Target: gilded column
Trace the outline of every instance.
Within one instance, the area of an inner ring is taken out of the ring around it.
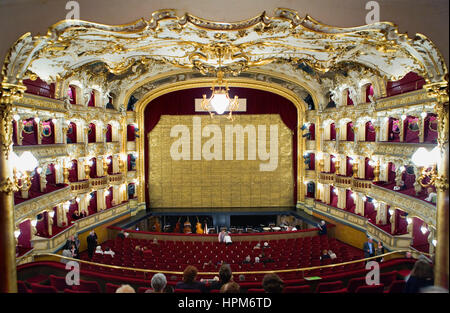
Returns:
[[[448,78],[448,74],[446,74],[445,81],[424,86],[428,92],[428,97],[436,99],[436,105],[435,109],[437,114],[438,122],[438,145],[440,149],[441,159],[440,164],[438,164],[438,177],[435,185],[437,192],[437,207],[436,220],[437,242],[435,250],[435,285],[449,289],[448,281],[449,277],[449,186],[448,179],[449,169],[448,165],[449,159],[449,101]]]
[[[26,88],[24,85],[16,85],[5,83],[1,83],[0,93],[0,209],[0,269],[0,293],[13,293],[17,292],[16,256],[15,257],[16,246],[14,234],[15,227],[14,222],[14,215],[13,192],[17,190],[13,179],[9,156],[12,149],[12,103],[21,99]]]

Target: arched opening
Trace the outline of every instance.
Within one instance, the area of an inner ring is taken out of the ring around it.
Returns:
[[[376,139],[376,130],[372,122],[370,121],[369,121],[365,123],[365,141],[374,142]]]
[[[68,125],[66,136],[68,144],[77,143],[77,127],[76,123],[72,122],[71,121]]]
[[[96,125],[93,123],[89,123],[88,130],[88,143],[92,143],[96,142]]]

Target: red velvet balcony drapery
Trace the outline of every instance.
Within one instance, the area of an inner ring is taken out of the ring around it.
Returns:
[[[25,248],[31,248],[31,220],[28,219],[19,224],[19,226],[20,234],[18,238],[18,245]]]
[[[89,215],[97,213],[97,192],[95,191],[90,194],[93,197],[90,200],[88,207],[88,209]]]
[[[309,168],[311,170],[315,170],[315,155],[314,153],[310,153],[309,156],[310,157]]]
[[[351,163],[351,158],[347,156],[346,157],[346,165],[345,163],[346,169],[346,176],[348,177],[352,177],[353,175],[353,165]]]
[[[347,132],[347,136],[346,140],[349,141],[354,141],[355,133],[354,135],[353,124],[354,123],[350,122],[346,124]]]
[[[109,175],[113,174],[113,158],[112,156],[108,156],[109,163],[108,164],[108,173]]]
[[[36,145],[38,142],[37,138],[38,132],[38,126],[34,118],[30,118],[28,119],[23,121],[23,128],[22,135],[23,139],[22,141],[22,145]]]
[[[420,131],[418,121],[419,123],[419,118],[412,116],[407,116],[406,120],[404,122],[404,142],[409,143],[418,143],[419,141],[419,133]]]
[[[315,140],[315,124],[313,123],[311,123],[309,127],[310,139],[308,140]]]
[[[346,92],[347,94],[347,105],[354,105],[354,104],[351,98],[350,97],[350,92],[347,88]]]
[[[334,155],[331,155],[330,158],[330,173],[335,173],[336,169],[335,166],[335,162],[332,161],[336,158]]]
[[[77,127],[75,123],[71,122],[68,126],[67,133],[67,143],[76,143],[77,141]]]
[[[375,209],[374,205],[370,200],[369,202],[369,198],[367,198],[367,199],[364,203],[364,216],[370,220],[373,224],[376,224],[376,217],[377,213]]]
[[[331,123],[330,126],[330,140],[336,140],[336,134],[335,123]]]
[[[233,114],[279,114],[282,120],[287,127],[292,130],[293,154],[293,173],[294,179],[293,183],[294,197],[294,205],[297,201],[297,110],[294,104],[285,98],[273,93],[256,89],[231,87],[229,93],[231,99],[236,95],[247,100],[247,112],[236,112]],[[207,112],[195,112],[194,99],[203,97],[203,93],[210,96],[211,92],[210,88],[191,88],[193,89],[181,90],[165,94],[151,101],[147,106],[144,113],[144,129],[146,135],[155,127],[160,119],[161,115],[179,115],[210,114]],[[145,146],[145,160],[146,190],[148,187],[148,146],[146,141]],[[148,194],[146,191],[146,202],[149,203]]]
[[[135,141],[136,137],[135,136],[135,126],[133,125],[127,125],[127,141]],[[159,119],[158,120],[159,122]]]
[[[92,161],[92,166],[90,166],[90,178],[97,178],[97,161],[95,157],[89,160]]]
[[[424,142],[429,143],[437,143],[438,131],[438,123],[436,114],[432,113],[429,113],[426,117],[424,123]]]
[[[50,98],[54,98],[55,96],[55,85],[54,83],[48,84],[44,81],[43,81],[39,78],[38,77],[35,81],[28,79],[23,81],[24,84],[27,88],[26,93],[28,93],[45,97]]]
[[[429,246],[428,239],[429,231],[422,233],[421,229],[422,225],[427,226],[425,222],[417,217],[413,217],[413,242],[412,246],[414,247],[420,251],[429,253]]]
[[[42,127],[41,131],[42,135],[42,139],[41,143],[44,144],[54,144],[55,142],[55,135],[54,137],[55,130],[53,122],[51,120],[47,120],[42,122]]]
[[[397,142],[401,141],[400,140],[400,131],[401,123],[398,119],[392,118],[390,116],[388,124],[389,132],[389,136],[388,141]]]
[[[388,97],[412,91],[421,89],[426,82],[424,78],[413,72],[410,72],[401,79],[397,81],[388,81],[386,87],[387,97]]]
[[[12,122],[12,127],[13,131],[12,136],[13,141],[13,145],[17,145],[18,141],[17,143],[17,122],[18,121],[14,120]]]
[[[374,178],[374,168],[370,165],[369,164],[370,160],[367,156],[365,159],[365,179],[368,180],[373,180]]]
[[[113,189],[111,186],[108,190],[110,194],[105,196],[106,209],[108,209],[112,207],[113,205],[112,206],[113,194]]]
[[[96,142],[96,125],[92,123],[89,124],[88,137],[88,143],[92,143]]]
[[[90,96],[89,103],[88,101],[88,106],[93,107],[95,107],[95,91],[92,90]]]
[[[372,84],[370,84],[366,86],[366,103],[369,103],[370,101],[369,96],[372,96],[372,98],[374,94],[374,90]]]
[[[109,123],[107,126],[106,137],[106,142],[112,142],[112,127]]]
[[[332,186],[330,186],[330,205],[334,207],[337,207],[338,200],[338,196],[335,192],[336,189]]]
[[[73,167],[69,168],[69,180],[70,182],[74,182],[78,181],[78,161],[75,159],[70,162],[72,162],[72,166]]]
[[[56,180],[55,167],[53,163],[52,163],[48,165],[47,170],[45,174],[46,175],[47,185],[52,184],[50,185],[54,185],[56,184]]]
[[[376,139],[376,130],[371,121],[368,121],[365,125],[365,141],[369,141],[374,142]]]
[[[394,182],[395,180],[396,173],[394,172],[396,171],[394,163],[390,162],[388,164],[388,182]]]
[[[352,198],[353,193],[352,191],[347,189],[346,192],[346,209],[349,211],[354,212],[356,206],[353,197]]]
[[[72,85],[69,85],[68,94],[70,101],[71,104],[75,104],[77,103],[76,94],[76,87]]]

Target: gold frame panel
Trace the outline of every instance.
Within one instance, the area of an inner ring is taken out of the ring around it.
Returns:
[[[138,128],[144,130],[144,112],[148,104],[153,100],[163,95],[171,92],[193,88],[202,88],[211,86],[215,78],[209,77],[194,79],[187,81],[177,82],[161,86],[151,91],[136,103],[135,108]],[[258,81],[246,78],[237,78],[228,78],[229,87],[240,87],[256,89],[271,92],[281,96],[292,102],[297,107],[297,122],[299,128],[304,123],[306,107],[305,102],[292,91],[273,83]],[[141,135],[138,139],[136,149],[137,147],[138,160],[136,167],[139,183],[137,192],[139,203],[145,202],[145,176],[144,170],[145,166],[144,154],[145,148],[145,136]],[[301,159],[305,148],[305,139],[301,137],[301,133],[297,132],[297,202],[304,201],[305,187],[303,183],[305,172],[304,164]],[[132,91],[129,91],[124,99],[126,99],[131,95]],[[183,73],[183,70],[176,73]]]

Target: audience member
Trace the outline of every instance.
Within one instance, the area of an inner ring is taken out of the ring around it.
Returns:
[[[337,257],[336,255],[332,250],[328,250],[328,255],[329,255],[331,259],[336,259]]]
[[[435,192],[434,191],[432,187],[430,187],[427,189],[428,195],[425,199],[425,201],[431,202],[435,204],[437,199],[437,193]]]
[[[419,293],[422,288],[434,285],[434,279],[433,268],[431,264],[425,260],[419,259],[415,264],[409,276],[406,280],[405,293]]]
[[[245,275],[241,274],[239,276],[239,281],[241,282],[245,281]]]
[[[327,227],[326,222],[322,220],[320,224],[319,224],[316,226],[320,229],[319,230],[318,234],[321,235],[326,235],[327,233]]]
[[[247,255],[244,260],[243,263],[243,264],[247,264],[251,263],[251,259],[250,255]]]
[[[219,243],[223,243],[225,239],[225,231],[226,230],[222,229],[218,236],[218,241]]]
[[[62,256],[72,258],[74,258],[74,252],[75,250],[74,245],[72,245],[70,246],[65,248],[62,252]],[[71,261],[72,260],[66,260],[68,259],[61,258],[61,263],[67,264],[67,263]]]
[[[196,279],[198,271],[196,267],[191,265],[190,265],[185,268],[185,269],[183,273],[183,281],[177,283],[175,289],[197,289],[203,291],[201,292],[205,292],[206,288],[205,289],[205,284],[198,281],[196,281]]]
[[[121,285],[117,290],[116,288],[116,293],[135,293],[135,289],[131,286],[127,284],[125,285]]]
[[[97,254],[102,254],[103,256],[103,251],[101,247],[102,246],[97,246],[95,252]]]
[[[97,245],[97,236],[93,230],[92,230],[88,236],[87,237],[87,246],[89,259],[92,259],[93,255]]]
[[[284,287],[284,283],[278,275],[273,273],[271,273],[265,275],[262,282],[262,285],[266,293],[282,293]]]
[[[231,281],[223,285],[220,289],[220,293],[240,293],[240,285],[235,282]]]
[[[232,271],[230,265],[226,264],[224,264],[220,267],[218,281],[215,281],[210,284],[209,288],[210,290],[219,289],[225,284],[232,280]]]
[[[117,238],[120,239],[124,240],[125,239],[125,235],[124,230],[122,230],[117,234]]]
[[[364,243],[363,248],[364,254],[364,258],[369,258],[374,256],[375,254],[375,248],[373,243],[373,239],[370,237],[368,237],[368,241]]]
[[[376,253],[377,255],[381,255],[385,253],[385,249],[383,244],[380,240],[377,245]],[[381,262],[383,261],[383,257],[381,257],[376,259],[377,262]]]
[[[327,250],[323,250],[322,253],[321,257],[320,255],[320,260],[330,259],[331,258],[330,255],[329,255]]]
[[[260,243],[259,242],[252,248],[255,249],[260,249],[261,247],[260,248]]]
[[[154,275],[153,276],[151,280],[151,285],[153,289],[154,293],[164,293],[164,290],[167,284],[167,280],[165,275],[162,273],[158,273]]]
[[[255,262],[255,264],[260,262],[260,258],[261,257],[257,256],[255,258],[254,264]]]
[[[226,232],[224,238],[224,240],[225,244],[229,245],[233,243],[232,242],[230,232]]]
[[[152,242],[152,244],[157,245],[158,245],[158,241],[157,238],[154,238]]]
[[[103,253],[104,255],[109,254],[107,255],[111,255],[111,257],[114,257],[115,253],[115,252],[110,249],[112,248],[107,247]]]

